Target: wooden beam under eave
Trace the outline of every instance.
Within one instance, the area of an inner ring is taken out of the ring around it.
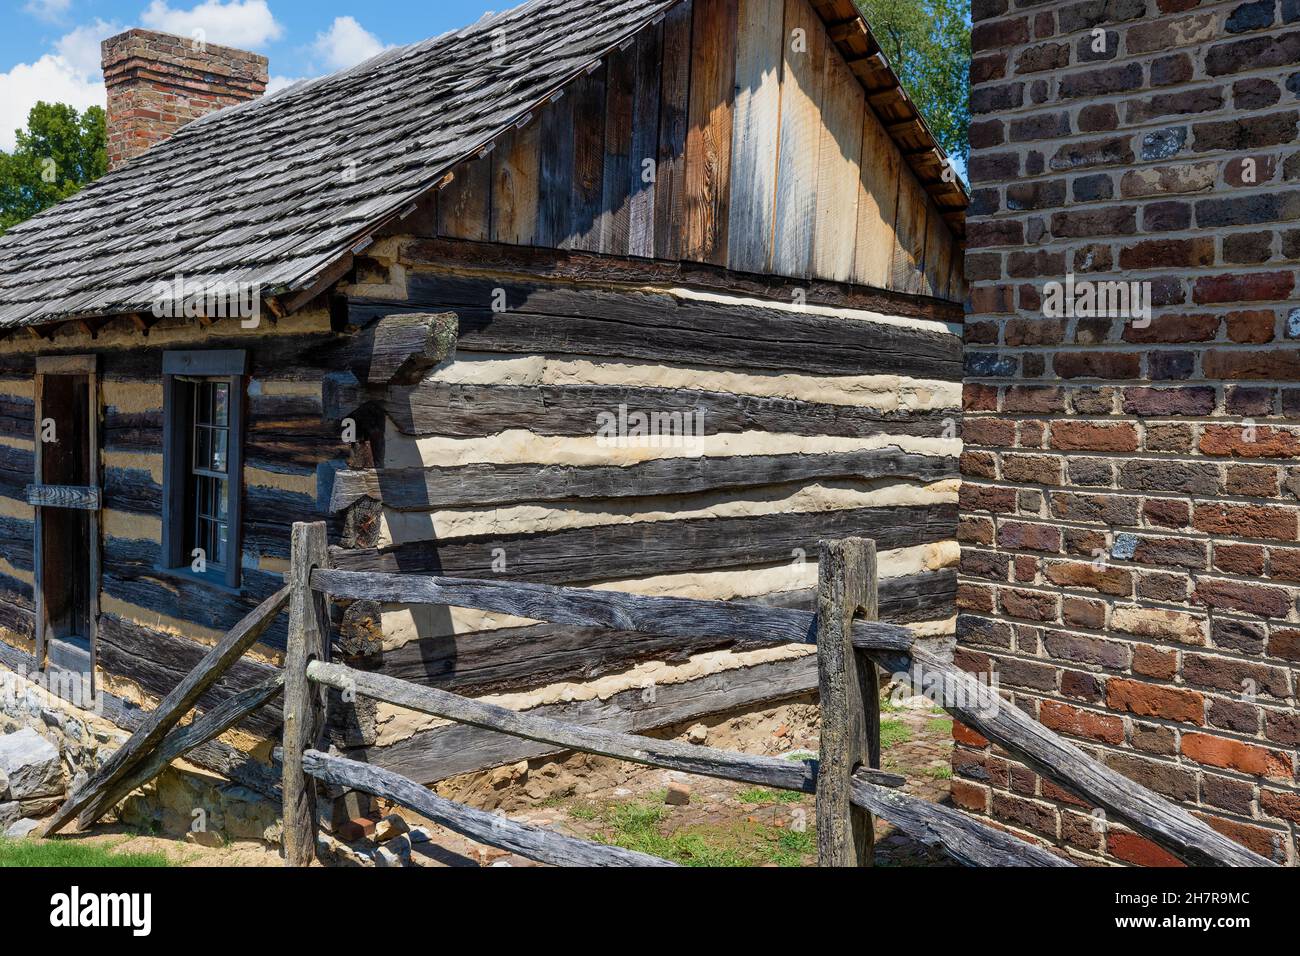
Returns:
[[[354,264],[354,255],[349,252],[310,281],[308,285],[300,291],[281,300],[287,315],[291,314],[306,306],[348,275]]]

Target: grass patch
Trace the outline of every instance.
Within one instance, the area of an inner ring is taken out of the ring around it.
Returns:
[[[951,719],[937,718],[929,721],[925,727],[928,733],[946,736],[951,735],[953,723]]]
[[[889,749],[912,739],[911,729],[901,720],[880,720],[880,736],[882,749]]]
[[[736,792],[737,799],[744,803],[755,804],[780,803],[798,803],[803,800],[804,794],[796,791],[772,790],[754,787]]]
[[[818,756],[814,753],[809,751],[796,751],[787,755],[785,759],[792,762],[804,762],[810,760],[816,760]]]
[[[595,838],[607,844],[663,858],[684,866],[703,867],[748,867],[771,863],[781,866],[802,866],[808,854],[815,853],[815,837],[812,832],[800,833],[747,820],[718,824],[693,824],[664,832],[671,813],[666,806],[643,802],[607,803],[596,812],[603,829]],[[750,794],[767,793],[778,796],[776,791],[761,791],[756,787]]]
[[[114,853],[115,845],[91,845],[83,842],[64,840],[7,840],[0,837],[0,867],[166,867],[171,865],[164,853]]]
[[[952,779],[952,768],[948,765],[941,765],[939,766],[927,768],[924,772],[933,779],[944,780]]]

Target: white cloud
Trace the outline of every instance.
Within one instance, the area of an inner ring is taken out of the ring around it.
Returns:
[[[304,77],[289,77],[278,75],[272,75],[268,81],[266,92],[267,96],[271,95],[302,81]]]
[[[346,69],[378,54],[387,48],[377,37],[367,31],[351,15],[335,18],[328,31],[318,34],[312,48],[313,52],[332,70]]]
[[[121,32],[123,28],[119,24],[106,22],[101,19],[97,19],[91,23],[79,26],[56,41],[55,48],[58,55],[86,79],[93,79],[100,75],[102,67],[101,50],[102,41]]]
[[[70,6],[72,0],[30,0],[24,7],[24,11],[43,20],[50,22],[60,22]]]
[[[244,49],[256,49],[283,36],[283,29],[272,14],[266,0],[231,0],[225,3],[220,0],[205,0],[189,10],[175,9],[169,6],[166,0],[153,0],[141,16],[142,24],[147,28],[185,37],[193,36],[195,30],[202,30],[207,42]]]
[[[26,126],[28,114],[37,101],[68,104],[81,111],[93,105],[105,106],[106,98],[104,86],[97,72],[88,76],[61,55],[46,54],[34,63],[17,65],[6,73],[0,74],[0,149],[11,151],[16,145],[15,130]]]

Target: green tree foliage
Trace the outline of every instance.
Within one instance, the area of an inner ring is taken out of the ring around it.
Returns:
[[[970,28],[969,0],[856,0],[877,39],[936,138],[963,172],[968,155]]]
[[[93,106],[81,113],[71,106],[38,102],[30,111],[26,130],[17,130],[17,143],[12,153],[0,152],[0,233],[62,200],[105,173],[107,169],[105,115],[103,108]]]

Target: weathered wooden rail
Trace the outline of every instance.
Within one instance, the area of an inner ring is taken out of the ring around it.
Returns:
[[[1109,815],[1190,863],[1221,866],[1275,865],[1223,836],[1182,808],[1128,780],[1044,727],[970,676],[914,647],[909,629],[876,621],[877,591],[874,543],[860,538],[821,543],[817,611],[485,580],[331,569],[324,524],[294,524],[288,584],[226,635],[87,784],[73,793],[45,830],[52,834],[75,816],[84,827],[191,748],[205,744],[284,691],[282,782],[286,865],[308,866],[316,857],[318,836],[317,781],[387,799],[476,841],[552,865],[663,866],[668,861],[514,822],[447,800],[397,773],[322,750],[328,687],[344,691],[344,701],[362,695],[414,711],[530,741],[695,774],[816,795],[819,865],[856,866],[871,864],[873,814],[929,846],[939,846],[968,866],[1071,866],[1063,857],[963,813],[900,793],[903,778],[880,771],[878,667],[904,674],[918,666],[947,690],[941,703],[954,716]],[[558,721],[330,662],[330,597],[391,603],[448,605],[513,615],[560,625],[659,635],[686,640],[714,637],[816,645],[822,725],[818,759],[791,761],[702,747]],[[287,602],[291,619],[284,671],[177,727],[197,700],[261,634]]]

